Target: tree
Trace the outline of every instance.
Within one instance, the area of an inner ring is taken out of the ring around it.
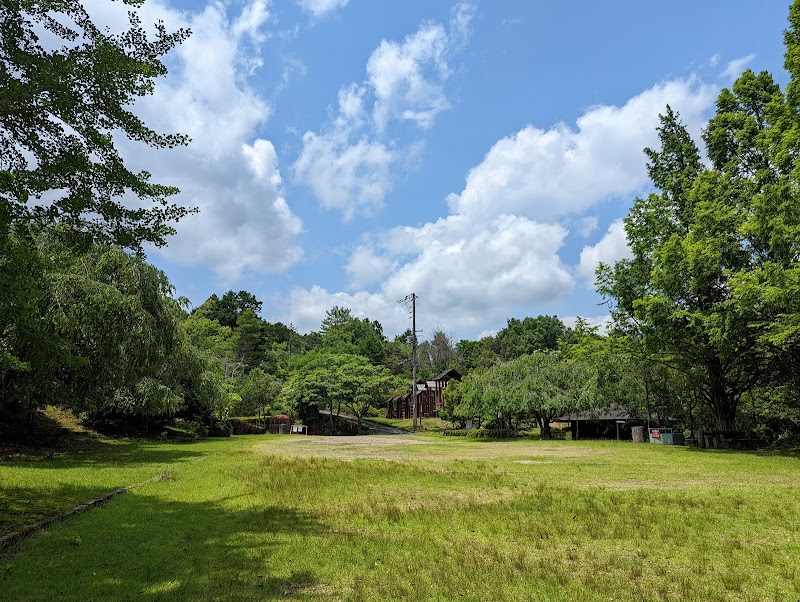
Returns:
[[[716,114],[703,133],[712,167],[704,168],[698,150],[676,113],[668,107],[658,130],[661,149],[647,149],[649,174],[659,191],[636,201],[624,224],[634,258],[599,270],[600,291],[612,302],[617,326],[640,339],[650,352],[659,354],[660,360],[687,374],[699,365],[705,371],[699,386],[720,430],[734,430],[739,402],[767,373],[767,333],[785,304],[773,302],[790,298],[786,277],[797,272],[799,217],[794,160],[787,155],[786,145],[793,145],[800,120],[768,73],[745,72],[733,85],[720,93]],[[800,6],[796,3],[791,11],[796,15]]]
[[[251,415],[256,412],[261,420],[263,420],[281,389],[281,384],[271,376],[260,369],[251,370],[243,379],[241,390],[241,404],[236,410],[238,415]]]
[[[236,328],[239,317],[244,313],[250,310],[254,315],[261,311],[262,302],[257,300],[255,296],[246,291],[235,292],[230,290],[220,298],[214,293],[202,304],[193,310],[193,314],[216,321],[224,327]]]
[[[111,242],[140,251],[143,241],[162,246],[173,229],[168,224],[186,215],[187,210],[167,201],[178,189],[151,182],[147,171],[133,172],[125,165],[114,142],[120,136],[158,148],[187,144],[189,138],[176,134],[160,134],[149,128],[130,110],[137,98],[153,93],[155,79],[167,73],[161,58],[190,34],[186,29],[168,33],[163,23],[155,23],[155,37],[151,41],[134,10],[142,0],[123,0],[130,8],[128,29],[117,35],[95,24],[79,0],[65,0],[61,2],[6,0],[0,6],[0,214],[6,214],[6,225],[36,222],[49,227],[56,223],[68,224],[72,233],[91,241]],[[63,45],[51,49],[43,40],[55,36]],[[122,200],[129,193],[139,199],[135,206]]]
[[[478,341],[474,341],[463,339],[457,343],[456,350],[459,362],[459,369],[465,373],[478,368],[487,368],[497,362],[497,357],[492,348],[494,341],[492,337],[485,337]]]
[[[434,333],[429,341],[426,341],[421,344],[418,352],[421,359],[421,365],[426,368],[434,375],[439,373],[449,368],[453,368],[458,361],[458,357],[454,337],[438,328]]]
[[[522,422],[535,421],[539,426],[543,438],[551,437],[550,422],[559,415],[589,407],[596,402],[597,376],[596,367],[584,358],[567,357],[559,352],[536,352],[481,370],[476,370],[467,375],[461,382],[449,385],[444,392],[446,403],[450,408],[449,417],[465,419],[477,416],[489,420],[498,420],[506,429],[513,430]]]
[[[326,311],[326,315],[321,324],[320,332],[325,335],[332,329],[343,326],[354,319],[355,319],[349,308],[336,306]]]
[[[0,422],[14,422],[16,416],[30,416],[39,405],[52,404],[123,425],[147,427],[149,423],[183,412],[203,415],[211,422],[224,422],[228,412],[221,381],[207,356],[193,346],[180,321],[184,314],[172,296],[172,287],[164,274],[139,257],[114,246],[96,246],[87,252],[76,252],[64,245],[57,231],[38,235],[35,248],[24,244],[9,249],[21,251],[35,271],[34,287],[23,296],[33,302],[23,308],[34,313],[5,329],[3,341],[13,344],[15,362],[4,361],[0,371]],[[7,317],[0,314],[0,322],[4,323]],[[14,278],[16,284],[27,282]]]
[[[508,360],[538,351],[545,350],[557,350],[560,339],[567,335],[567,328],[556,316],[540,316],[535,318],[527,317],[522,320],[514,318],[508,319],[506,327],[498,332],[494,340],[494,347],[497,354],[502,360]]]
[[[265,357],[263,346],[264,344],[264,336],[263,321],[254,313],[252,309],[248,309],[238,315],[235,333],[235,352],[237,361],[242,363],[248,370],[257,366]]]
[[[338,369],[338,376],[343,385],[344,406],[357,416],[359,436],[362,431],[362,418],[378,402],[382,402],[389,392],[396,387],[396,382],[391,373],[386,367],[373,365],[361,357],[356,356]]]
[[[341,354],[350,354],[361,355],[370,359],[373,364],[378,365],[384,362],[385,357],[383,329],[381,324],[377,321],[371,321],[366,318],[360,320],[352,316],[349,309],[336,306],[326,312],[326,316],[323,320],[321,327],[323,346],[330,352]]]
[[[356,414],[361,432],[361,419],[370,406],[393,388],[394,380],[390,372],[385,367],[371,364],[368,359],[362,356],[321,351],[315,351],[304,356],[303,361],[287,380],[282,392],[283,397],[294,409],[302,417],[317,413],[320,408],[328,408],[332,427],[334,415],[338,415],[342,406],[347,407]]]

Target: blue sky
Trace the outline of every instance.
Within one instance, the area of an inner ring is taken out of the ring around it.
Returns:
[[[596,262],[620,259],[627,253],[621,221],[636,196],[648,191],[643,147],[654,144],[658,113],[671,103],[697,137],[713,109],[717,92],[745,68],[769,70],[784,83],[782,37],[789,3],[719,0],[654,3],[629,0],[606,2],[383,0],[235,0],[211,3],[148,0],[141,14],[146,23],[162,18],[169,28],[190,26],[194,35],[168,57],[170,73],[136,109],[154,128],[188,133],[194,142],[186,149],[154,151],[123,142],[122,150],[134,165],[152,171],[155,180],[181,187],[180,204],[199,207],[201,213],[181,221],[167,248],[149,250],[149,259],[168,273],[178,292],[198,305],[212,293],[245,289],[264,301],[263,318],[292,324],[301,332],[317,329],[326,310],[336,304],[350,307],[356,315],[380,319],[390,335],[409,327],[407,310],[395,302],[413,291],[419,296],[419,326],[428,334],[439,326],[459,338],[473,338],[503,328],[507,318],[554,314],[569,322],[579,315],[600,323],[607,314],[591,284]],[[96,1],[96,10],[110,20],[119,18],[106,2]]]

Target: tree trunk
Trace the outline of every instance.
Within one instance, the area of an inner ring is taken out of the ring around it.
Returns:
[[[358,436],[359,435],[360,436],[362,432],[362,416],[360,412],[357,412]]]
[[[717,424],[717,430],[722,431],[731,431],[735,430],[737,406],[737,399],[732,397],[726,385],[725,376],[719,358],[715,357],[708,362],[707,368],[710,380],[710,397],[709,402]]]
[[[550,422],[548,417],[542,416],[540,419],[541,439],[551,439],[552,437]]]

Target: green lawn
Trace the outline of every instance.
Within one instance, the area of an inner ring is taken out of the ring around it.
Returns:
[[[114,460],[106,454],[96,467],[88,458],[64,459],[59,467],[35,462],[0,464],[3,487],[38,487],[42,498],[70,486],[87,492],[131,475],[133,481],[174,469],[171,479],[153,482],[22,542],[0,560],[0,589],[2,600],[258,600],[283,598],[309,600],[799,600],[800,596],[800,462],[796,457],[752,453],[716,452],[623,443],[511,441],[494,442],[427,435],[345,438],[254,436],[191,444],[141,447],[142,457],[162,460],[135,464],[136,451],[119,461],[119,477],[112,478]]]

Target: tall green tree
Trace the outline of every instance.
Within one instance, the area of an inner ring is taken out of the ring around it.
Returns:
[[[737,413],[744,396],[755,390],[781,363],[772,358],[791,358],[797,351],[799,296],[800,218],[799,178],[800,118],[797,89],[800,84],[800,2],[794,2],[790,10],[790,28],[786,33],[786,67],[792,77],[785,95],[769,73],[745,71],[729,89],[721,90],[716,112],[703,134],[710,166],[704,166],[697,147],[674,111],[668,107],[659,128],[660,149],[647,149],[648,172],[658,192],[636,201],[624,224],[634,258],[599,268],[599,289],[611,303],[617,327],[640,340],[646,349],[668,365],[693,377],[720,430],[735,430]]]
[[[568,330],[561,320],[554,316],[540,316],[535,318],[527,317],[522,320],[515,318],[508,319],[506,327],[498,332],[493,342],[495,351],[501,359],[508,360],[538,351],[545,350],[556,350],[561,339],[567,335]]]
[[[366,318],[360,319],[353,317],[349,309],[336,306],[327,311],[321,326],[322,340],[323,347],[332,353],[361,355],[368,358],[375,365],[382,364],[385,359],[384,338],[382,325],[377,321],[371,321]]]

